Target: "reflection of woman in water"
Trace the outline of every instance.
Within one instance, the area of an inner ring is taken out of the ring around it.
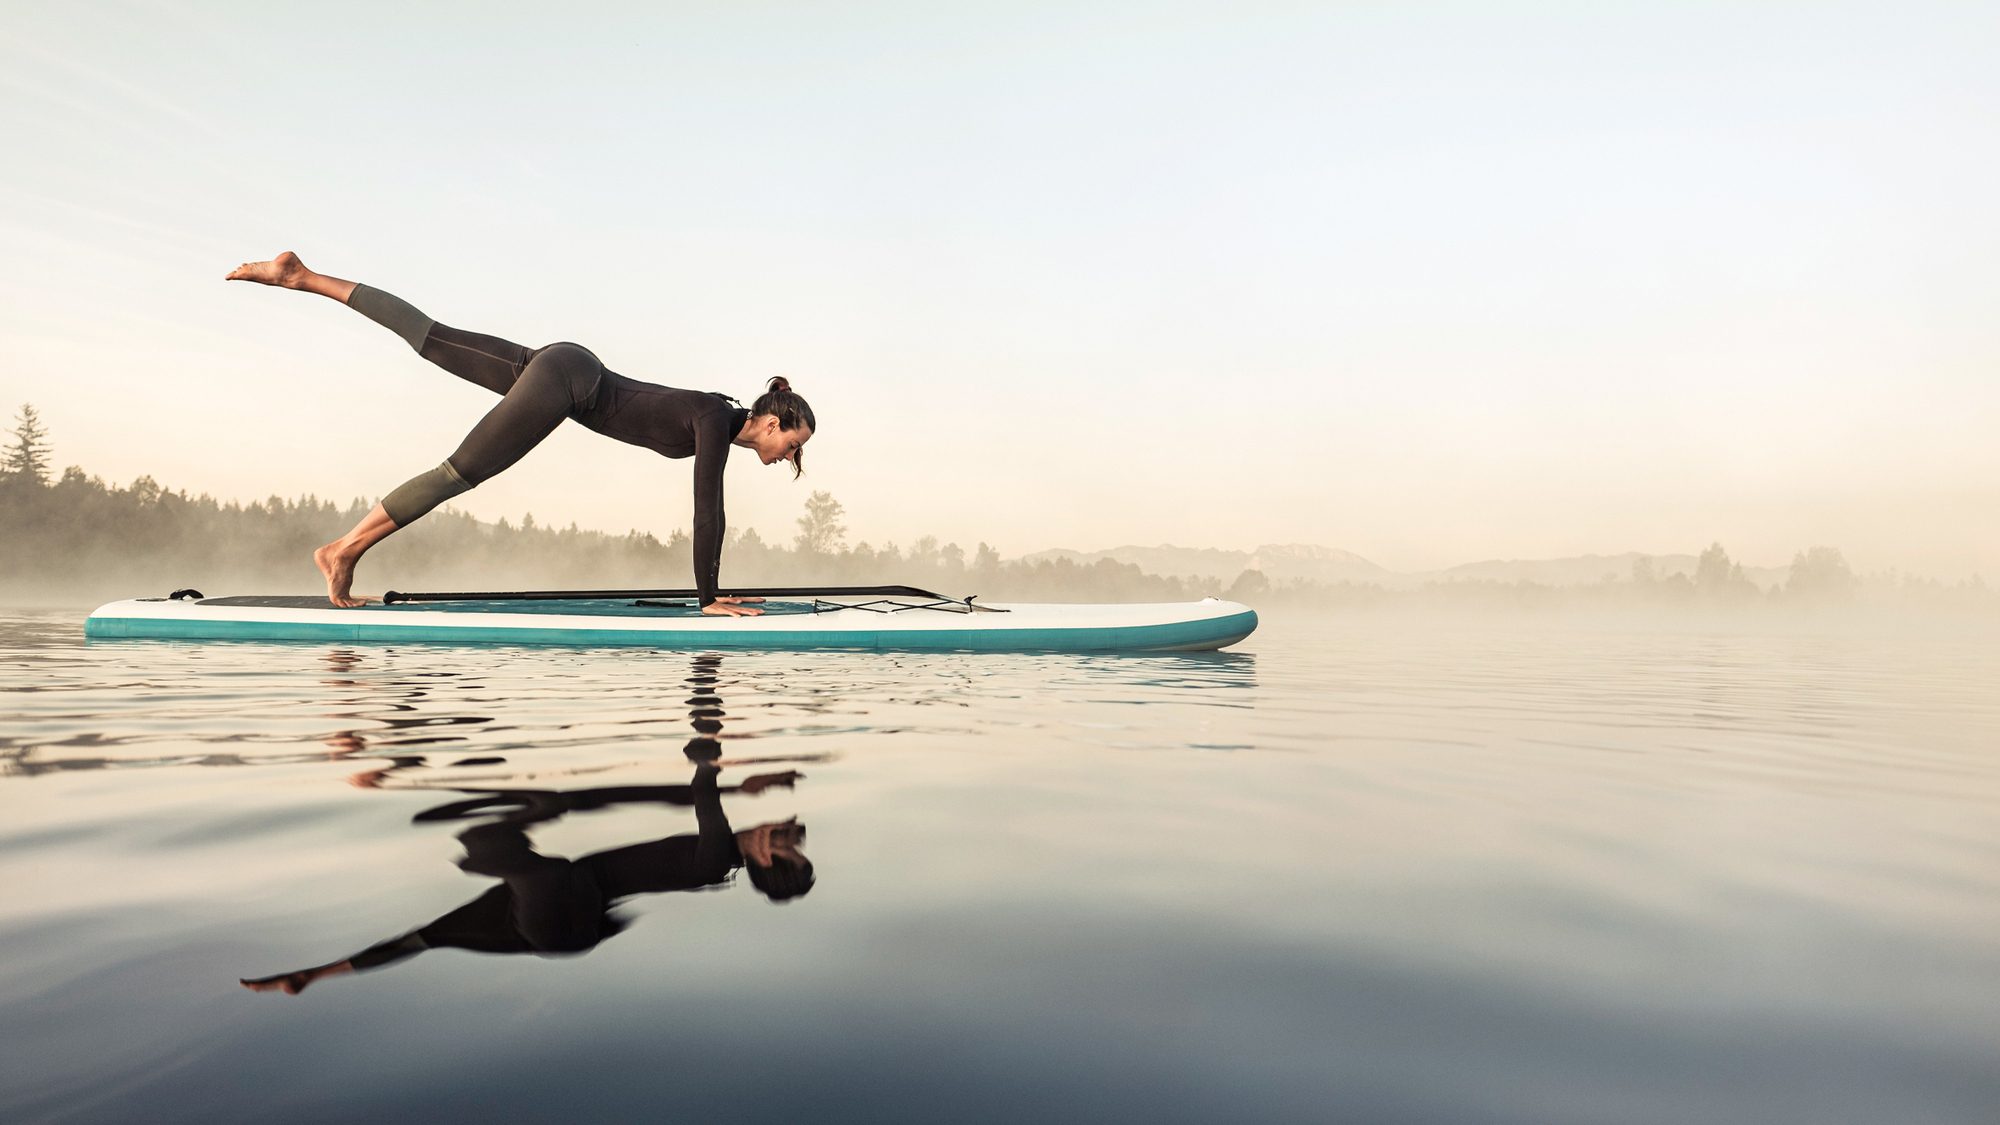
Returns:
[[[486,893],[429,924],[337,962],[240,982],[254,991],[299,992],[317,980],[388,965],[432,948],[451,947],[490,953],[560,954],[586,951],[624,928],[612,908],[621,899],[640,894],[703,889],[723,885],[739,865],[765,897],[776,903],[805,894],[813,885],[812,865],[799,850],[806,831],[794,818],[735,832],[730,828],[720,800],[723,792],[755,794],[775,786],[791,787],[800,777],[794,770],[754,776],[731,790],[718,785],[719,763],[702,761],[688,786],[652,786],[567,793],[494,794],[430,811],[418,819],[441,819],[489,808],[513,796],[523,807],[501,820],[472,827],[459,836],[467,851],[461,869],[502,880]],[[698,831],[600,852],[572,861],[535,852],[524,826],[556,818],[568,811],[640,800],[693,805]]]

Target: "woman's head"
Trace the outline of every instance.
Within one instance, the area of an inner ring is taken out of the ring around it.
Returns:
[[[808,403],[794,391],[784,377],[774,377],[769,381],[766,391],[751,405],[750,442],[765,465],[787,460],[793,465],[795,478],[802,473],[802,449],[816,428],[814,415]]]
[[[794,852],[788,855],[775,856],[769,866],[746,865],[745,871],[751,884],[771,902],[780,903],[802,896],[811,890],[815,882],[813,864],[801,853]]]

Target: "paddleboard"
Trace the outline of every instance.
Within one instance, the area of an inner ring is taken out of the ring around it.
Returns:
[[[704,616],[685,591],[561,591],[487,595],[388,595],[388,603],[345,609],[331,606],[323,596],[251,596],[204,598],[189,590],[170,597],[113,601],[91,613],[85,624],[86,637],[218,641],[315,641],[489,645],[625,646],[670,649],[811,649],[1153,652],[1214,650],[1243,640],[1257,627],[1257,613],[1241,604],[1210,597],[1194,603],[1134,604],[989,604],[900,587],[724,591],[768,596],[758,617]]]

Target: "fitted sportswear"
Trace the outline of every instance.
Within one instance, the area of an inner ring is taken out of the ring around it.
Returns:
[[[359,283],[346,301],[351,307],[393,331],[428,361],[502,397],[445,461],[391,491],[381,504],[399,528],[510,467],[567,419],[623,442],[652,450],[668,458],[694,458],[693,568],[701,606],[715,601],[724,531],[723,472],[733,442],[750,412],[721,394],[672,388],[625,377],[607,369],[591,350],[568,341],[533,349],[499,338],[442,325],[398,297]]]

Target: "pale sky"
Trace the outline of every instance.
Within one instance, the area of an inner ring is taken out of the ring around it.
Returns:
[[[743,453],[728,472],[730,522],[784,540],[812,488],[840,498],[854,539],[988,541],[1009,555],[1055,546],[1327,544],[1406,570],[1491,558],[1726,547],[1748,563],[1779,566],[1811,544],[1839,545],[1859,568],[2000,575],[2000,4],[1802,4],[500,4],[5,3],[0,52],[0,411],[39,407],[63,465],[225,496],[377,497],[445,456],[492,401],[333,301],[219,280],[236,263],[293,248],[314,268],[398,293],[443,322],[534,344],[576,339],[628,377],[750,396],[770,374],[789,376],[821,418],[802,482]],[[475,514],[664,533],[690,523],[692,467],[568,426],[521,464],[458,502]]]

